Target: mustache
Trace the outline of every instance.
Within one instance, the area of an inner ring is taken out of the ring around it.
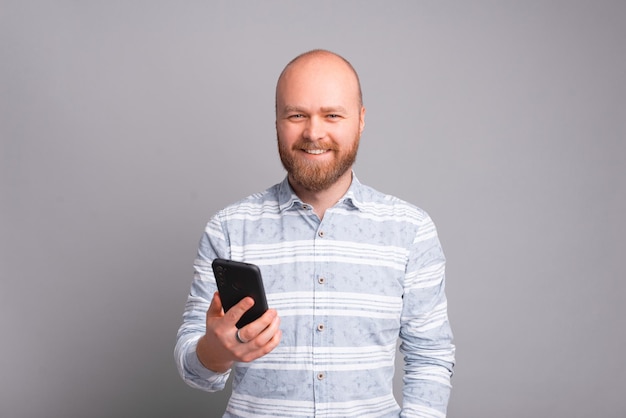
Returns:
[[[323,143],[317,142],[313,143],[304,141],[301,141],[294,144],[292,148],[299,150],[337,150],[337,147],[331,143]]]

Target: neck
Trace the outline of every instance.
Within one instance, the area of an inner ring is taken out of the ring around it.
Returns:
[[[289,178],[290,184],[297,196],[304,202],[311,205],[320,219],[322,219],[327,209],[328,209],[337,203],[341,197],[343,197],[349,188],[352,181],[352,171],[348,170],[334,183],[329,188],[319,191],[311,191],[294,182]]]

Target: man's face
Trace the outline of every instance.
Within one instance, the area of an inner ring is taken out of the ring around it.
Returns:
[[[280,158],[289,175],[290,180],[307,190],[315,192],[327,189],[343,176],[348,174],[356,158],[359,141],[364,125],[364,116],[365,110],[360,103],[357,80],[350,68],[336,57],[330,56],[314,56],[305,58],[292,64],[285,72],[278,84],[276,102],[277,106],[276,125]]]

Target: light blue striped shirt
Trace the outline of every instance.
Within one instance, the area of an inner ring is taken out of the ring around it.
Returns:
[[[322,220],[295,195],[286,179],[262,193],[255,194],[220,211],[207,223],[194,264],[195,273],[177,340],[175,355],[180,374],[189,385],[209,392],[223,389],[230,373],[214,373],[203,367],[195,353],[197,341],[205,332],[206,311],[217,286],[210,266],[213,258],[220,257],[257,264],[261,268],[269,306],[276,309],[281,319],[282,340],[274,351],[250,363],[236,363],[233,368],[233,390],[224,417],[444,417],[450,393],[450,379],[454,362],[454,347],[447,314],[444,273],[445,261],[434,224],[424,211],[395,197],[383,194],[362,184],[353,175],[353,182],[344,197],[325,213]],[[405,358],[402,408],[397,404],[392,391],[395,351],[398,337],[401,341],[400,350]]]

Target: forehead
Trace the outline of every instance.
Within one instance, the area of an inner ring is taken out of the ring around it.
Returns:
[[[303,58],[289,65],[285,70],[278,81],[276,94],[277,103],[291,105],[298,105],[311,102],[319,102],[319,106],[334,105],[346,105],[353,103],[359,104],[359,95],[358,80],[352,69],[340,58],[332,56],[315,56]]]

